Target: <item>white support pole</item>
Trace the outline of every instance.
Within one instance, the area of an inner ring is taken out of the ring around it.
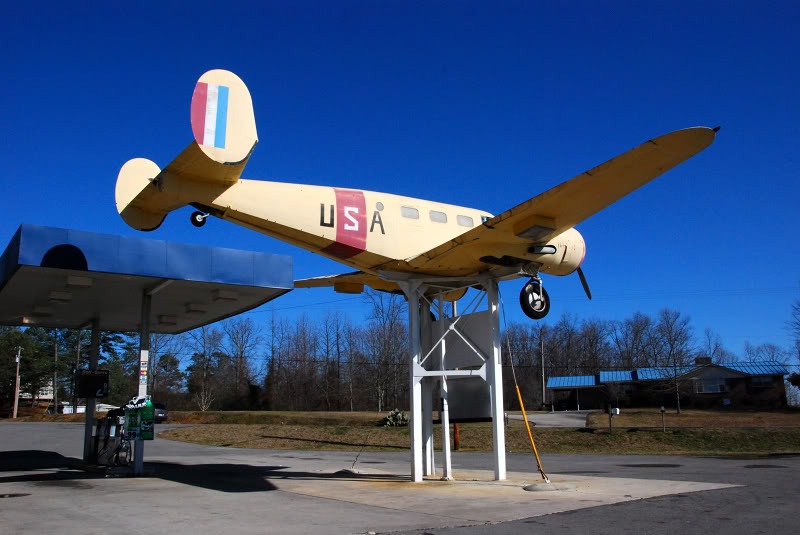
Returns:
[[[413,482],[421,482],[423,478],[423,468],[422,411],[422,390],[420,378],[415,377],[415,366],[419,364],[422,357],[421,350],[421,336],[419,309],[420,301],[420,283],[413,281],[402,281],[398,283],[406,295],[408,300],[410,347],[409,375],[410,383],[409,393],[410,397],[410,405],[411,477]]]
[[[16,419],[17,417],[19,396],[19,391],[20,379],[19,374],[21,354],[22,347],[17,347],[16,364],[15,389],[13,406],[12,419]]]
[[[495,480],[506,480],[506,474],[503,395],[502,373],[500,319],[498,300],[498,282],[493,279],[489,279],[483,284],[487,291],[493,350],[487,369],[487,378],[490,388],[491,409],[492,417],[494,463],[495,467]]]
[[[543,409],[545,408],[546,404],[545,376],[544,354],[543,343],[543,339],[540,339],[541,347],[541,361],[542,383],[542,401]]]
[[[150,319],[152,296],[150,291],[146,290],[142,292],[140,334],[140,368],[138,394],[139,398],[147,395],[148,368],[150,344]],[[143,474],[144,441],[138,435],[135,441],[134,464],[134,475],[138,476]]]
[[[435,470],[433,454],[434,445],[433,441],[432,406],[433,385],[431,379],[426,377],[421,381],[422,387],[422,430],[424,471],[424,475],[429,476],[434,474]]]
[[[452,472],[450,442],[450,432],[447,377],[442,375],[440,384],[441,392],[442,408],[440,416],[442,427],[442,448],[444,460],[442,480],[453,480]],[[446,328],[445,323],[443,302],[440,298],[438,301],[438,307],[440,331],[439,336],[443,335]],[[442,338],[440,351],[441,359],[441,370],[445,371],[446,347],[446,341]]]
[[[142,293],[140,332],[140,369],[139,376],[138,397],[147,396],[147,389],[150,343],[150,317],[152,297],[148,290]]]
[[[425,376],[422,380],[422,427],[423,445],[424,475],[429,476],[435,474],[433,430],[433,409],[432,405],[433,385],[433,379]],[[427,353],[432,343],[432,335],[431,331],[432,325],[429,308],[425,299],[420,300],[422,308],[420,319],[421,335],[420,333],[421,351],[423,355]]]
[[[84,449],[83,458],[85,462],[90,462],[94,460],[95,453],[92,441],[95,411],[96,405],[96,399],[92,397],[86,399],[84,439]],[[89,356],[89,370],[96,371],[99,358],[99,352],[101,332],[98,318],[93,318],[91,322],[91,342]]]

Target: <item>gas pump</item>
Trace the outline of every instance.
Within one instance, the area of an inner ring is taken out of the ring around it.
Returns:
[[[125,436],[126,440],[153,440],[154,436],[154,408],[148,396],[134,397],[125,407]]]

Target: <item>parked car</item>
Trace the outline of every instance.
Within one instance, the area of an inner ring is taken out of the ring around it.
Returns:
[[[154,410],[154,419],[155,423],[165,423],[168,419],[168,412],[166,407],[163,403],[153,402],[152,403]]]

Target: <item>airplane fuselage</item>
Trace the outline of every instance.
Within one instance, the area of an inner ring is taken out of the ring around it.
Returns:
[[[165,189],[182,192],[179,204],[192,204],[219,217],[330,258],[363,271],[372,272],[380,268],[391,269],[390,262],[409,260],[441,244],[454,239],[490,219],[493,215],[482,210],[380,192],[266,181],[242,179],[230,186],[214,188],[178,177],[172,177],[181,183]],[[583,239],[576,230],[570,229],[548,242],[556,246],[556,252],[549,254],[533,254],[529,252],[530,241],[519,239],[516,257],[541,264],[541,272],[563,275],[573,272],[585,254]],[[490,269],[494,265],[487,263],[485,268]]]

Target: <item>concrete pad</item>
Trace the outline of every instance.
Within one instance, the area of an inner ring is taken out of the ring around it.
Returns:
[[[550,474],[551,481],[563,489],[545,493],[524,492],[524,487],[540,480],[539,474],[521,473],[509,473],[506,481],[494,481],[492,472],[484,471],[456,472],[454,481],[443,481],[431,477],[420,483],[414,483],[405,478],[371,470],[369,474],[329,474],[319,479],[283,478],[277,473],[267,478],[281,491],[382,508],[388,508],[452,519],[451,526],[499,522],[665,495],[727,488],[735,485],[679,481],[650,480]]]

